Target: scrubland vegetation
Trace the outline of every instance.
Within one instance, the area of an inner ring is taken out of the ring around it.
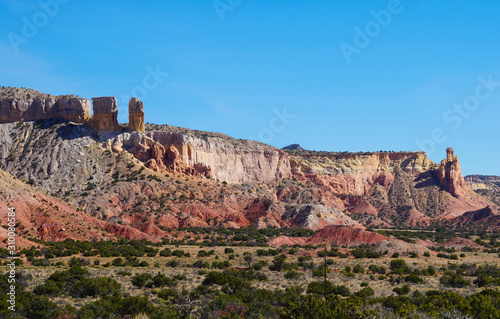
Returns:
[[[0,305],[0,317],[5,318],[452,318],[500,318],[500,269],[496,237],[486,234],[461,234],[485,245],[482,250],[465,247],[460,251],[443,247],[426,256],[411,253],[404,256],[373,252],[370,246],[348,247],[315,247],[311,246],[269,247],[264,243],[270,238],[284,234],[296,236],[311,236],[312,231],[288,229],[216,229],[187,228],[178,230],[178,239],[154,243],[146,241],[117,241],[78,242],[71,240],[60,242],[39,242],[42,246],[22,250],[18,260],[16,312],[10,312],[4,299]],[[421,232],[384,232],[384,234],[412,241],[423,236]],[[0,282],[3,295],[8,291],[7,274],[3,274]],[[447,238],[449,234],[430,233],[424,236]],[[456,256],[452,258],[445,258],[439,255]]]

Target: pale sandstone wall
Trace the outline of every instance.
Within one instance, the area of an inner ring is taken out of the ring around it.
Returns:
[[[90,101],[86,99],[74,97],[75,98],[28,98],[0,99],[0,123],[8,123],[22,121],[33,121],[54,118],[60,118],[77,123],[84,123],[91,119],[90,108]]]

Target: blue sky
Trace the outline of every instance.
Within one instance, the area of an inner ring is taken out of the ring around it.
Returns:
[[[500,79],[500,3],[496,1],[472,1],[448,0],[429,2],[407,0],[373,1],[350,0],[318,1],[269,0],[145,1],[44,0],[40,1],[5,0],[0,3],[0,85],[30,87],[50,94],[75,94],[88,98],[99,96],[118,96],[121,122],[127,122],[127,102],[132,94],[143,99],[146,110],[146,121],[225,133],[237,138],[254,138],[278,147],[297,142],[307,149],[332,151],[425,150],[433,161],[444,159],[446,147],[452,146],[459,157],[465,174],[500,174],[499,159]]]

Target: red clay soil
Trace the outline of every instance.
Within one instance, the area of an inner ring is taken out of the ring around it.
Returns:
[[[346,226],[327,226],[313,236],[304,238],[281,236],[269,241],[270,246],[295,245],[293,244],[305,245],[309,244],[316,245],[322,244],[335,245],[339,245],[358,246],[362,244],[374,244],[379,243],[389,238],[380,234],[364,230],[362,228]]]

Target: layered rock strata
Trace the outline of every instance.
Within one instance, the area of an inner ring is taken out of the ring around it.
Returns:
[[[48,98],[39,97],[35,98],[16,98],[12,99],[4,98],[0,98],[0,123],[8,123],[22,121],[33,121],[54,118],[60,118],[77,123],[84,123],[91,119],[90,108],[90,101],[86,99],[77,97],[63,98]]]
[[[109,132],[118,131],[120,127],[117,120],[117,115],[118,111],[117,102],[115,97],[97,97],[92,99],[93,109],[93,113],[92,126],[96,131],[101,132]]]
[[[191,135],[174,132],[149,132],[145,135],[134,133],[127,133],[121,134],[106,143],[105,147],[116,152],[121,152],[124,148],[131,153],[138,159],[144,162],[146,167],[160,171],[165,170],[196,175],[210,176],[216,179],[229,182],[267,182],[282,178],[291,177],[290,167],[287,155],[282,151],[271,146],[252,141],[242,141],[227,137],[223,138],[211,137],[201,139]]]

